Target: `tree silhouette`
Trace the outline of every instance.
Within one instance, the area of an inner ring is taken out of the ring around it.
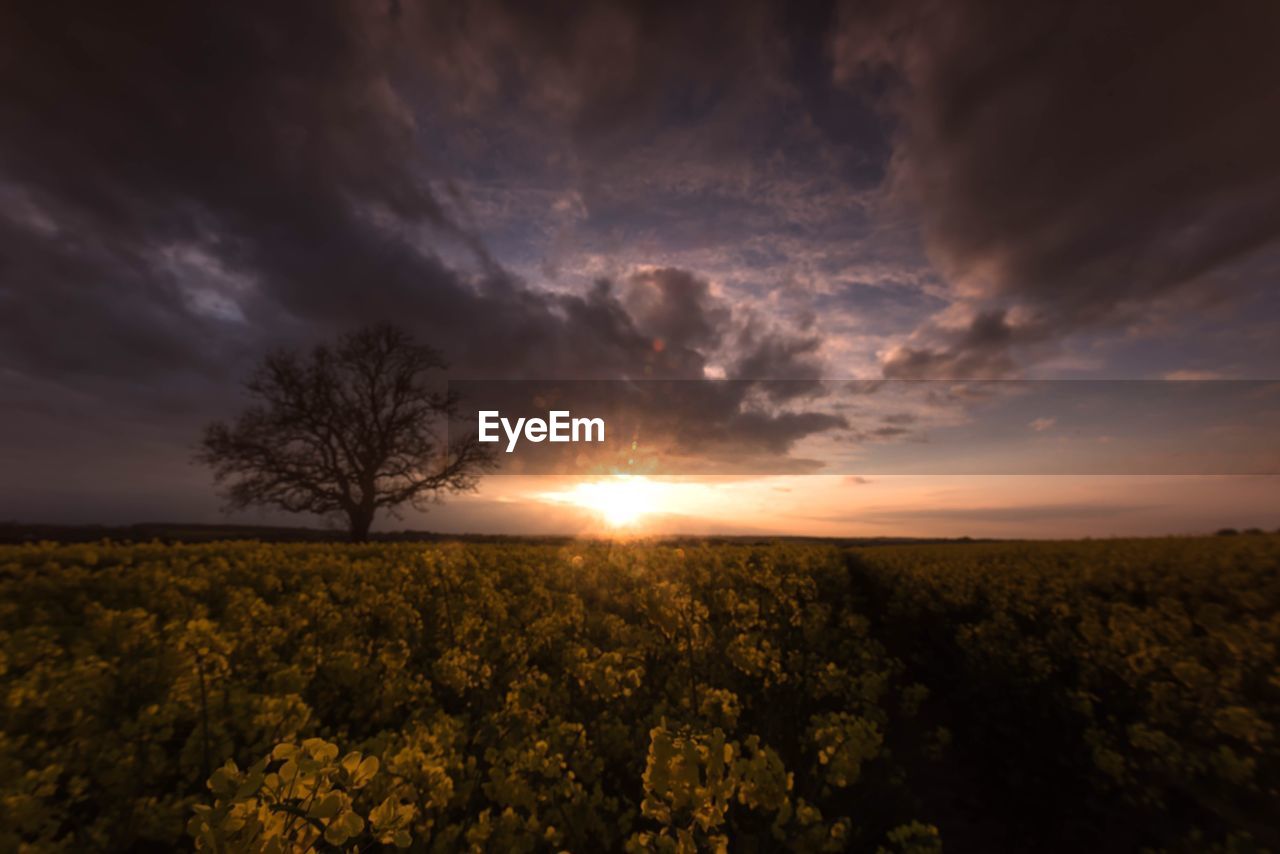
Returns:
[[[346,516],[352,541],[365,541],[376,512],[408,503],[420,509],[448,493],[474,489],[480,475],[494,466],[493,456],[468,434],[445,444],[439,430],[457,410],[457,397],[430,387],[428,374],[447,365],[435,350],[417,343],[403,330],[384,323],[342,337],[334,347],[318,346],[308,356],[283,350],[268,356],[245,384],[254,402],[231,426],[220,421],[209,424],[195,456],[211,467],[231,508],[266,505],[296,512]]]

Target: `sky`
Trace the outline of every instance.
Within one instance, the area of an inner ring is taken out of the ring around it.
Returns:
[[[1140,474],[1122,465],[1081,475],[1027,473],[1009,443],[983,446],[991,465],[860,471],[850,449],[910,459],[944,427],[991,435],[963,399],[853,411],[820,390],[855,379],[894,389],[917,380],[1191,381],[1280,380],[1280,51],[1280,5],[1263,2],[1036,3],[968,0],[849,3],[675,3],[355,2],[174,4],[5,4],[0,32],[0,518],[26,522],[291,521],[269,510],[223,514],[209,474],[190,461],[203,424],[244,407],[243,378],[271,348],[308,347],[368,322],[394,320],[447,356],[450,379],[791,381],[813,387],[794,396],[744,395],[724,430],[778,460],[813,462],[749,475],[632,478],[621,486],[566,476],[491,475],[476,492],[377,527],[520,533],[639,531],[848,535],[1101,536],[1280,526],[1275,455],[1238,468],[1165,466]],[[1280,411],[1267,395],[1188,436],[1177,460],[1234,447]],[[1150,446],[1207,408],[1197,402],[1157,419],[1119,406],[1087,427],[1099,442],[1127,429]],[[1071,414],[1042,408],[1000,423],[1037,442],[1061,436]],[[672,423],[693,426],[721,416],[672,406]],[[751,407],[751,436],[733,433]]]

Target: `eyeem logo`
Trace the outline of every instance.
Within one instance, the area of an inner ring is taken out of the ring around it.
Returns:
[[[569,410],[554,410],[548,412],[548,418],[517,418],[513,425],[509,419],[501,416],[499,410],[481,410],[478,414],[478,442],[493,443],[502,441],[497,432],[499,427],[505,432],[507,439],[506,453],[512,453],[521,437],[531,442],[539,443],[545,440],[554,443],[581,442],[605,442],[605,421],[601,418],[572,418]]]

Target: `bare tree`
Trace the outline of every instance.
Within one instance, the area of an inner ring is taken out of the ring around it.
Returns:
[[[255,402],[231,425],[218,421],[208,425],[197,452],[197,460],[211,466],[231,508],[270,504],[292,512],[346,515],[352,541],[365,541],[376,512],[408,503],[420,509],[448,493],[474,489],[480,474],[494,467],[493,457],[467,434],[445,444],[440,435],[447,419],[456,413],[458,402],[454,396],[430,387],[429,372],[446,367],[439,353],[416,342],[403,329],[379,324],[345,336],[334,347],[318,346],[308,356],[284,351],[268,356],[245,385]]]

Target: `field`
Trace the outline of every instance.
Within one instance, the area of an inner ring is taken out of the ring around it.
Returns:
[[[1280,536],[1254,535],[1197,539],[907,546],[556,544],[44,544],[0,548],[0,850],[373,850],[382,845],[434,851],[765,850],[844,851],[1280,851]]]

